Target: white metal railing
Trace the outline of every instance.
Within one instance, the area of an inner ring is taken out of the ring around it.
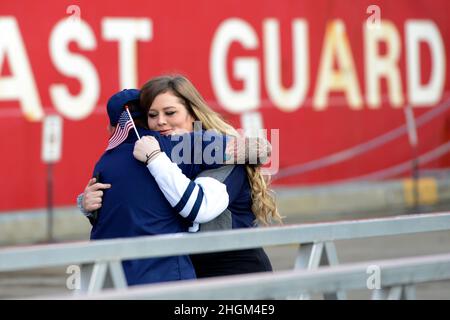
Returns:
[[[92,295],[57,297],[59,299],[167,299],[173,300],[258,299],[281,299],[303,294],[325,293],[355,289],[367,289],[372,291],[372,299],[415,299],[414,285],[426,282],[446,280],[450,279],[450,254],[437,255],[365,262],[346,265],[330,266],[312,270],[301,270],[281,271],[273,273],[264,273],[204,279],[179,281],[159,284],[129,287],[128,289],[112,290],[107,290]],[[371,287],[368,272],[375,265],[379,270],[380,288]]]
[[[333,241],[337,240],[406,234],[435,231],[450,230],[450,213],[434,213],[384,218],[283,226],[277,227],[208,232],[193,234],[178,234],[80,242],[60,244],[41,245],[18,248],[10,248],[0,249],[0,272],[68,265],[83,265],[82,280],[82,292],[94,293],[106,287],[125,288],[126,282],[121,263],[124,260],[211,252],[290,244],[300,244],[295,264],[295,269],[315,269],[322,265],[338,265],[338,259]],[[345,293],[339,290],[337,293],[327,294],[326,298],[345,299]],[[306,294],[300,298],[309,298]]]

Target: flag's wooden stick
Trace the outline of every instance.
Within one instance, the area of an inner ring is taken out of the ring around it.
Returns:
[[[125,108],[132,122],[133,127],[137,136],[139,140],[141,139],[139,135],[135,126],[134,121],[130,113],[127,105],[126,104]]]

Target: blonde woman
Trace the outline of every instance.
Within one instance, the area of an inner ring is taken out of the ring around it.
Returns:
[[[214,130],[222,134],[230,136],[238,136],[237,131],[222,119],[218,114],[208,107],[201,95],[186,77],[179,75],[158,77],[150,80],[141,88],[140,103],[144,113],[148,115],[147,123],[150,130],[158,131],[162,135],[170,135],[182,132],[192,132],[194,128],[194,121],[200,121],[203,130]],[[281,218],[277,210],[273,196],[258,166],[254,165],[238,165],[228,168],[226,173],[221,174],[222,182],[226,185],[229,198],[228,208],[220,216],[209,223],[200,225],[200,230],[251,228],[259,224],[268,225],[273,221],[281,223]],[[198,278],[257,272],[272,271],[269,259],[262,248],[246,250],[190,255]],[[145,162],[146,156],[154,151],[155,147],[149,139],[142,139],[136,142],[134,153],[136,159]],[[157,183],[170,203],[170,195],[162,184]],[[178,206],[178,210],[182,210],[185,203],[171,203]],[[150,171],[158,182],[158,171]],[[214,171],[208,174],[214,177]]]

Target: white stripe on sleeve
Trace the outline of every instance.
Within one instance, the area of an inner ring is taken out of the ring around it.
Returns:
[[[179,167],[169,159],[165,153],[161,153],[147,166],[165,197],[174,209],[183,217],[191,221],[199,223],[207,222],[215,218],[227,208],[229,201],[229,197],[226,189],[226,185],[213,178],[207,177],[200,177],[192,181],[184,175]]]

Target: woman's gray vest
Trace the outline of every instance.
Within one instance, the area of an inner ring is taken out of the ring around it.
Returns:
[[[231,211],[227,207],[220,215],[214,219],[206,223],[200,224],[199,230],[198,232],[206,231],[223,230],[232,230],[232,215]],[[215,179],[223,183],[225,180],[231,173],[235,166],[233,165],[226,165],[217,169],[206,170],[200,173],[197,177],[210,177]]]

